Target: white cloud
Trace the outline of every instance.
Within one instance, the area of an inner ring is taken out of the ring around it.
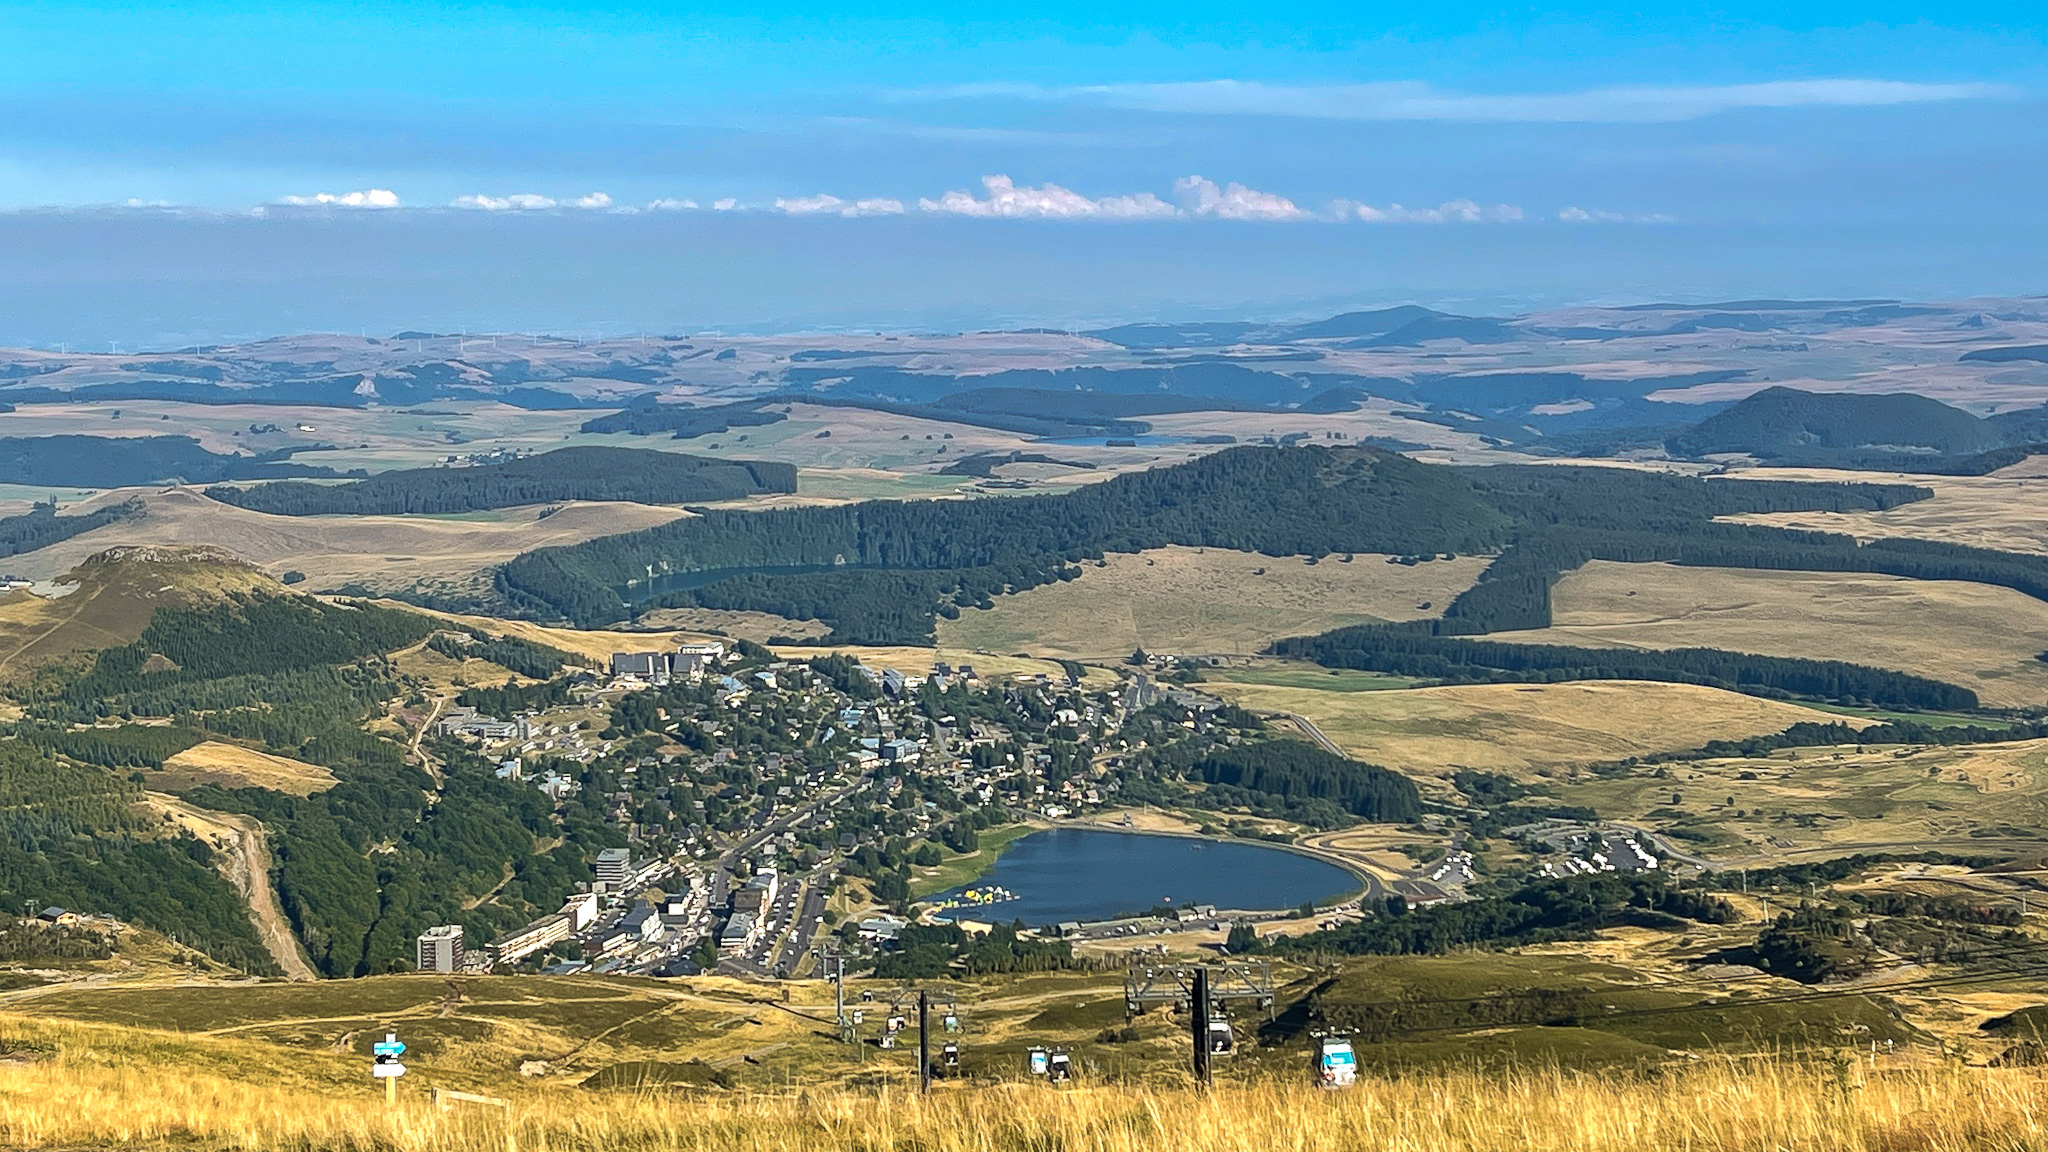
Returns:
[[[573,203],[574,207],[587,210],[599,210],[611,208],[613,204],[612,198],[607,194],[601,191],[597,191],[576,199]]]
[[[453,202],[453,207],[493,211],[527,211],[552,209],[558,206],[558,201],[549,197],[527,193],[522,193],[501,197],[495,197],[487,195],[473,195],[460,197]]]
[[[790,215],[834,214],[845,217],[855,217],[902,214],[906,208],[900,200],[885,198],[870,198],[847,200],[827,194],[813,196],[792,198],[779,198],[773,203],[776,209]]]
[[[1782,109],[1806,107],[1884,107],[1908,104],[2022,97],[2025,91],[2010,86],[1980,83],[1946,84],[1848,78],[1710,86],[1617,86],[1572,92],[1478,94],[1440,91],[1422,82],[1398,81],[1360,84],[1289,86],[1237,80],[1058,87],[995,83],[896,94],[898,99],[957,99],[998,98],[1093,103],[1136,110],[1174,113],[1279,116],[1319,119],[1378,121],[1544,122],[1666,122],[1692,119],[1740,109]]]
[[[1469,199],[1456,199],[1433,207],[1411,208],[1395,203],[1383,207],[1346,200],[1336,201],[1330,206],[1337,219],[1390,224],[1513,223],[1524,219],[1523,209],[1512,205],[1481,205]]]
[[[1557,213],[1557,220],[1566,223],[1673,223],[1675,218],[1659,213],[1632,215],[1597,209],[1588,209],[1576,206],[1568,206]]]
[[[738,207],[738,202],[736,198],[726,197],[714,201],[712,206],[714,210],[723,212],[726,211],[732,211]]]
[[[1310,219],[1312,215],[1285,197],[1253,190],[1234,182],[1221,186],[1197,174],[1175,180],[1174,189],[1184,213],[1196,216],[1211,216],[1223,219],[1275,221]]]
[[[649,211],[676,211],[695,210],[700,207],[696,201],[689,199],[681,199],[663,198],[652,201],[646,206]]]
[[[1050,182],[1038,187],[1017,187],[1008,175],[991,175],[981,179],[988,198],[978,200],[969,192],[949,190],[936,200],[925,198],[918,202],[923,211],[992,218],[1099,219],[1126,220],[1168,218],[1179,214],[1175,207],[1149,192],[1126,196],[1112,196],[1093,199]]]
[[[401,206],[400,198],[390,190],[373,188],[364,190],[338,194],[328,193],[319,193],[309,196],[286,196],[279,200],[281,204],[293,206],[329,206],[351,208],[395,208]]]

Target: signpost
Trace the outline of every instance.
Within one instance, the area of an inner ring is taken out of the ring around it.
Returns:
[[[406,1068],[398,1059],[406,1050],[406,1045],[398,1039],[394,1033],[387,1033],[385,1040],[372,1044],[373,1061],[372,1076],[385,1082],[387,1106],[395,1105],[397,1078],[406,1074]]]

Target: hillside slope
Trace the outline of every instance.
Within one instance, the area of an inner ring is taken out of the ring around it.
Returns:
[[[1819,463],[1831,457],[1871,449],[1917,449],[1944,455],[1972,454],[2003,446],[2006,438],[1993,426],[1971,414],[1923,396],[1908,394],[1873,395],[1813,393],[1775,386],[1759,392],[1666,441],[1673,454],[1687,456],[1740,452],[1767,458],[1791,458]]]
[[[56,580],[54,597],[16,590],[0,598],[0,684],[21,679],[38,669],[88,652],[135,641],[160,607],[192,607],[234,594],[279,588],[272,578],[223,550],[201,547],[159,547],[127,546],[111,548],[90,556]]]

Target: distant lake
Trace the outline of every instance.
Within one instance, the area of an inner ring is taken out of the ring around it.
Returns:
[[[726,579],[749,575],[782,576],[845,570],[861,566],[818,564],[801,565],[736,567],[667,574],[615,589],[622,598],[632,603],[639,603],[672,593],[697,590]]]
[[[1100,920],[1161,905],[1212,904],[1219,908],[1251,911],[1292,908],[1307,900],[1325,901],[1360,889],[1360,881],[1348,871],[1313,857],[1264,845],[1078,828],[1059,828],[1028,835],[1009,846],[989,873],[967,887],[999,886],[1018,894],[1020,899],[990,906],[968,906],[943,914],[949,917],[1006,922],[1020,918],[1028,925],[1039,926],[1071,920]]]

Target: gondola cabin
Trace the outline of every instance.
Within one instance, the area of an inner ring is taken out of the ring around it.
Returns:
[[[1356,1057],[1351,1041],[1346,1037],[1324,1037],[1318,1041],[1313,1071],[1318,1086],[1325,1089],[1342,1089],[1351,1087],[1356,1081]]]
[[[1215,1018],[1209,1021],[1207,1039],[1210,1052],[1217,1055],[1229,1055],[1233,1053],[1235,1044],[1232,1026],[1227,1019]]]

